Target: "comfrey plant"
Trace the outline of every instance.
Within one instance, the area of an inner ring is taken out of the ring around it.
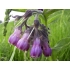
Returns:
[[[16,28],[15,29],[13,33],[12,35],[11,33],[11,37],[10,35],[8,42],[9,40],[9,43],[15,46],[19,49],[24,51],[28,51],[30,48],[30,56],[33,58],[37,58],[41,56],[42,54],[43,53],[46,57],[51,56],[52,51],[49,45],[48,34],[48,30],[45,25],[41,24],[38,18],[38,15],[43,13],[43,9],[39,9],[37,10],[27,10],[24,15],[20,16],[16,16],[13,18],[17,18],[20,19],[20,18],[24,19],[23,23],[19,26]],[[28,21],[29,17],[33,16],[31,15],[35,15],[35,17],[34,22],[32,26],[28,26],[27,23],[27,19]],[[26,28],[24,31],[24,33],[22,27],[25,26]]]

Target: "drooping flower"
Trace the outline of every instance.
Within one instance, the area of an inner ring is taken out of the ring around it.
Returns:
[[[51,56],[52,50],[49,46],[47,42],[45,42],[43,46],[43,53],[46,57]]]
[[[27,39],[29,35],[29,33],[24,33],[24,34],[20,40],[18,42],[16,46],[18,48],[22,50],[27,51],[28,50],[30,45],[29,44],[28,39]]]
[[[49,56],[51,56],[52,51],[50,47],[47,47],[43,49],[43,54],[48,57]]]
[[[21,33],[21,29],[20,31],[17,27],[17,29],[15,29],[14,33],[10,36],[8,41],[10,41],[8,42],[16,46],[17,43],[20,38]]]
[[[30,56],[34,58],[36,58],[40,56],[41,56],[42,52],[42,50],[40,44],[40,39],[38,38],[36,38],[31,49]]]

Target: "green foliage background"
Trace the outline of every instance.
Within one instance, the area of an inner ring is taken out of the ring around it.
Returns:
[[[7,33],[5,37],[3,35],[3,24],[0,24],[0,60],[3,61],[13,60],[14,61],[25,61],[23,60],[30,61],[36,61],[34,60],[41,61],[69,61],[70,59],[70,10],[60,10],[55,12],[48,16],[47,14],[49,14],[45,12],[45,11],[44,9],[45,14],[44,12],[44,17],[40,15],[40,22],[41,20],[42,24],[47,25],[45,26],[50,28],[49,33],[50,31],[49,38],[49,42],[50,46],[52,49],[52,56],[48,57],[45,57],[43,54],[40,58],[36,59],[32,59],[30,56],[30,50],[26,53],[23,51],[21,51],[17,49],[12,45],[11,46],[8,42],[8,39],[10,35],[13,31],[14,26],[14,22],[13,21],[8,23],[7,28]],[[31,25],[33,22],[34,18],[33,16],[29,19],[28,24],[29,25]],[[19,10],[14,10],[17,11],[21,11]],[[46,18],[44,18],[45,16]],[[45,19],[45,21],[43,20]]]

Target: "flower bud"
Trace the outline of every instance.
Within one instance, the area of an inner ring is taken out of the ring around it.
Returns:
[[[51,56],[52,52],[52,50],[49,46],[48,43],[45,42],[43,46],[43,53],[46,57]]]
[[[34,26],[37,27],[38,27],[40,23],[39,20],[34,20]]]
[[[43,49],[43,53],[46,57],[51,56],[52,51],[50,47],[47,47]]]
[[[24,15],[25,18],[27,18],[31,16],[32,16],[32,11],[31,10],[27,10]]]

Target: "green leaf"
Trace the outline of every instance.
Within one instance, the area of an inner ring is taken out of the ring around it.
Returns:
[[[51,16],[52,17],[48,19],[47,22],[48,24],[54,21],[55,20],[57,20],[60,16],[62,14],[57,14],[54,16],[55,15]]]
[[[56,60],[61,58],[61,56],[62,58],[64,54],[66,57],[65,52],[67,52],[67,49],[69,52],[70,46],[70,37],[68,37],[66,38],[61,40],[53,47],[52,52],[52,56],[53,60],[56,59]],[[67,58],[68,58],[68,57],[67,56]]]
[[[43,24],[45,23],[44,17],[41,13],[41,15],[39,15],[39,19],[40,23],[44,23]]]
[[[55,12],[62,10],[60,9],[48,9],[50,10],[46,11],[46,14],[45,12],[46,17],[47,17]]]

